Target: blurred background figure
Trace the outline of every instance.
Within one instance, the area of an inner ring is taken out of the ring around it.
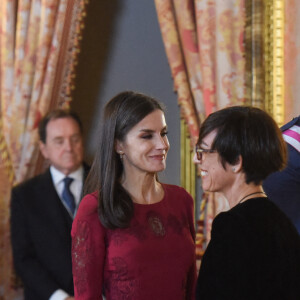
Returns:
[[[219,213],[215,218],[212,225],[211,239],[204,254],[198,277],[196,299],[296,299],[300,299],[300,238],[295,227],[286,215],[271,201],[267,197],[262,188],[262,182],[270,173],[284,169],[286,162],[287,149],[281,133],[274,120],[265,112],[257,108],[236,106],[223,109],[209,115],[200,128],[199,139],[196,146],[195,162],[200,165],[203,191],[223,193],[231,207],[229,211]]]
[[[21,279],[24,285],[24,294],[25,300],[52,300],[73,299],[74,292],[73,288],[71,254],[71,230],[72,222],[77,210],[82,194],[83,182],[89,170],[83,162],[82,127],[77,115],[71,112],[62,110],[55,110],[46,115],[39,124],[40,150],[45,159],[49,160],[50,168],[46,172],[18,185],[12,190],[11,203],[11,239],[13,251],[14,266],[17,274]]]
[[[267,177],[263,184],[263,188],[270,199],[280,207],[288,216],[296,227],[300,235],[300,116],[298,116],[281,128],[285,142],[286,140],[288,151],[288,160],[287,167],[283,170],[279,172],[276,172]]]

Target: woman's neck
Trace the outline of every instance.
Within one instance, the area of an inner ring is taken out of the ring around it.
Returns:
[[[238,187],[233,187],[230,192],[224,194],[228,201],[231,208],[237,205],[237,204],[242,203],[250,199],[260,197],[265,197],[265,194],[263,190],[262,185],[255,185],[251,183],[249,184],[246,183],[242,184]]]
[[[133,201],[133,202],[141,204],[152,204],[158,202],[163,198],[164,194],[163,189],[161,185],[157,180],[155,173],[147,173],[143,174],[136,175],[132,174],[123,174],[121,182],[122,185],[130,195]]]

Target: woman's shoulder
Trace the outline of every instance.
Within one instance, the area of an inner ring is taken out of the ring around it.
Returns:
[[[166,189],[167,189],[171,191],[179,191],[187,193],[187,191],[183,188],[177,185],[164,183],[161,183],[165,190]]]
[[[164,183],[162,183],[162,185],[165,191],[168,191],[166,192],[174,194],[185,195],[190,196],[190,194],[183,188],[177,185],[168,184]]]
[[[229,210],[218,214],[213,221],[213,225],[224,229],[232,227],[241,229],[246,228],[250,225],[253,229],[253,226],[259,226],[262,228],[266,228],[265,223],[270,222],[274,224],[273,228],[281,219],[287,221],[287,219],[282,211],[273,203],[269,199],[265,197],[256,197],[248,200],[242,203],[238,204]]]
[[[162,185],[164,189],[165,193],[165,197],[173,199],[172,200],[172,201],[176,200],[181,201],[183,200],[188,203],[192,203],[194,202],[192,197],[191,196],[185,189],[181,187],[176,185],[168,184],[163,183]]]
[[[78,211],[78,214],[82,216],[83,215],[88,215],[99,212],[98,211],[98,201],[97,192],[96,192],[89,194],[85,195],[83,199],[81,200]]]
[[[235,206],[229,211],[232,215],[241,216],[246,217],[244,216],[249,216],[250,218],[254,218],[254,216],[256,220],[260,218],[264,219],[272,215],[281,215],[282,211],[271,201],[266,197],[257,197],[248,200]]]
[[[100,232],[104,232],[104,228],[101,224],[98,213],[98,206],[97,193],[92,193],[84,196],[84,197],[81,201],[77,212],[72,225],[72,236],[84,235],[85,236],[90,232],[97,232],[98,236]]]

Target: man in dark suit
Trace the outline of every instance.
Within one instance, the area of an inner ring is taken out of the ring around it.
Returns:
[[[267,177],[263,184],[263,188],[272,201],[276,203],[286,214],[294,224],[300,235],[300,115],[288,123],[284,125],[281,129],[284,138],[287,144],[288,152],[288,163],[286,168],[282,171],[274,173]]]
[[[26,300],[51,300],[74,299],[71,257],[71,226],[82,196],[83,182],[87,174],[87,168],[83,162],[82,126],[78,116],[68,111],[56,110],[45,116],[39,124],[40,148],[42,155],[50,162],[50,167],[46,172],[27,181],[17,186],[12,190],[11,205],[11,238],[15,270],[24,284],[24,295]]]

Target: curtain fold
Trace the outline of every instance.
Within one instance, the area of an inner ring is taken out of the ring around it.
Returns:
[[[190,52],[189,49],[195,49],[195,40],[196,36],[191,29],[186,31],[191,34],[186,34],[186,39],[190,38],[187,45],[183,45],[181,42],[181,30],[178,29],[179,23],[178,25],[176,6],[179,7],[179,2],[168,0],[155,0],[156,8],[166,52],[170,66],[172,76],[174,80],[174,88],[178,95],[178,103],[181,109],[181,116],[186,122],[194,144],[197,138],[199,128],[198,111],[204,115],[204,107],[202,101],[199,101],[197,111],[195,109],[192,90],[196,93],[200,88],[200,72],[197,72],[195,76],[187,72],[187,63],[199,65],[198,57],[195,51]],[[186,62],[183,52],[190,54]],[[185,13],[188,13],[188,8],[186,5],[183,9]],[[184,1],[182,3],[186,4],[188,2]],[[197,94],[201,97],[201,93]]]
[[[182,116],[187,123],[193,142],[197,139],[200,122],[210,113],[226,106],[244,104],[244,75],[245,63],[243,42],[245,17],[244,12],[244,0],[213,1],[209,0],[155,0],[156,8],[162,36],[174,83],[175,90],[178,94],[178,102],[181,108]]]
[[[13,185],[33,176],[36,172],[38,155],[38,136],[37,127],[40,119],[48,111],[56,107],[68,107],[71,97],[76,61],[79,48],[79,41],[88,0],[1,0],[0,7],[0,158],[0,214],[1,218],[0,237],[0,299],[15,299],[22,294],[15,287],[9,233],[9,212],[10,190]]]
[[[178,103],[181,109],[181,115],[188,126],[192,146],[194,146],[198,138],[199,127],[202,120],[211,113],[221,108],[228,106],[245,104],[245,58],[244,54],[245,0],[229,0],[225,1],[211,0],[155,0],[156,8],[162,36],[174,83],[174,88],[178,95]],[[199,260],[210,237],[210,226],[214,217],[219,211],[228,209],[227,201],[220,194],[208,194],[203,197],[200,216],[196,244],[196,253]]]

